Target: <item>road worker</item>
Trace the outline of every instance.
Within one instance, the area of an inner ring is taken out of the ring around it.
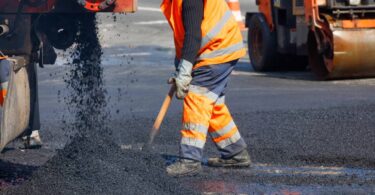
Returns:
[[[176,85],[176,95],[178,99],[183,99],[183,111],[180,150],[181,159],[175,163],[167,167],[167,173],[174,177],[195,175],[200,172],[203,149],[206,141],[207,134],[209,134],[221,153],[221,157],[208,159],[208,165],[218,167],[248,167],[251,163],[246,144],[239,132],[225,104],[225,92],[228,82],[228,78],[239,59],[246,54],[243,44],[242,36],[237,23],[224,0],[163,0],[161,8],[173,31],[176,53],[175,65],[177,70],[168,83]]]
[[[25,149],[34,149],[39,148],[43,145],[39,133],[40,126],[39,111],[39,107],[37,94],[36,81],[36,66],[32,64],[28,66],[28,69],[31,94],[31,109],[28,129],[26,130],[22,139]],[[4,57],[6,56],[0,55],[0,105],[3,106],[7,94],[8,84],[10,74],[11,62]]]

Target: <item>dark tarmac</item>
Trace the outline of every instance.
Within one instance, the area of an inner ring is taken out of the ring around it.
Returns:
[[[140,3],[140,10],[137,14],[117,15],[115,23],[112,15],[98,15],[99,45],[95,37],[88,36],[90,45],[77,44],[75,49],[81,52],[71,58],[74,49],[59,55],[58,65],[52,66],[39,70],[42,127],[41,134],[45,144],[41,150],[21,150],[19,140],[9,144],[0,157],[0,189],[3,194],[213,194],[281,194],[285,195],[306,194],[375,194],[375,121],[375,79],[363,79],[319,82],[314,80],[310,72],[280,72],[264,74],[254,73],[250,67],[247,58],[242,59],[233,73],[227,96],[227,103],[246,142],[254,164],[249,169],[218,169],[205,166],[200,176],[178,179],[167,177],[164,166],[177,160],[181,111],[181,102],[174,101],[157,137],[151,154],[140,150],[147,137],[155,116],[169,87],[165,82],[173,71],[173,41],[161,14],[157,9],[159,2],[146,0]],[[205,158],[219,154],[209,139],[205,151]],[[92,22],[89,29],[83,29],[87,33],[96,29]],[[85,63],[73,59],[90,59]],[[242,10],[251,4],[244,2]]]

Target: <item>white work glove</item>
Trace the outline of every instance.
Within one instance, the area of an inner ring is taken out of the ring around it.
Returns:
[[[186,95],[188,92],[190,83],[192,80],[192,76],[191,76],[193,65],[193,64],[188,61],[182,59],[179,64],[177,70],[173,75],[168,81],[169,84],[175,84],[176,86],[176,97],[179,99],[184,99]]]

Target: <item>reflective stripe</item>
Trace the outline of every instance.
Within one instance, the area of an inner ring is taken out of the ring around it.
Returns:
[[[197,139],[205,141],[207,136],[207,134],[196,132],[198,131],[190,130],[181,130],[181,133],[182,137],[191,138]]]
[[[189,88],[189,92],[196,93],[194,94],[202,95],[215,102],[217,101],[218,97],[218,95],[208,90],[207,88],[194,85],[190,85]]]
[[[222,97],[219,97],[217,101],[216,100],[215,105],[218,105],[225,104],[225,96],[220,96]]]
[[[0,87],[2,87],[0,89],[6,89],[7,91],[8,87],[8,82],[3,82],[5,83],[1,83]]]
[[[231,54],[244,48],[244,46],[242,42],[232,45],[229,47],[217,50],[215,50],[209,53],[199,55],[198,61],[205,59],[213,58],[221,56],[228,54]]]
[[[181,144],[185,145],[192,146],[203,149],[205,144],[205,141],[197,139],[185,137],[184,136],[181,140]]]
[[[224,15],[220,20],[215,27],[214,27],[207,33],[205,37],[202,38],[201,47],[201,49],[205,47],[210,41],[211,43],[212,38],[216,37],[221,31],[229,20],[231,18],[232,14],[230,10],[227,10]]]
[[[185,130],[187,130],[196,131],[203,134],[207,134],[208,129],[209,128],[205,126],[200,124],[189,123],[185,123],[182,125],[182,129]]]
[[[224,148],[230,145],[235,143],[242,138],[241,137],[241,136],[238,131],[234,134],[234,135],[229,138],[216,143],[219,148]]]
[[[223,128],[219,130],[211,132],[210,133],[213,139],[218,138],[225,135],[231,131],[232,129],[236,127],[236,126],[233,120],[230,123]]]

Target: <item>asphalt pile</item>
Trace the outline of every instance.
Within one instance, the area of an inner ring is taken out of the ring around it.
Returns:
[[[110,115],[106,108],[107,104],[106,92],[103,81],[103,70],[100,59],[102,52],[97,35],[96,19],[94,14],[83,14],[78,18],[80,27],[77,43],[76,51],[73,55],[73,64],[66,80],[66,85],[70,95],[64,99],[75,119],[66,129],[73,129],[78,132],[67,146],[63,149],[58,151],[56,155],[43,166],[33,173],[30,180],[26,181],[23,185],[8,189],[5,193],[12,194],[193,194],[194,192],[185,189],[175,180],[165,174],[165,161],[159,154],[134,150],[121,150],[120,146],[111,140]]]

